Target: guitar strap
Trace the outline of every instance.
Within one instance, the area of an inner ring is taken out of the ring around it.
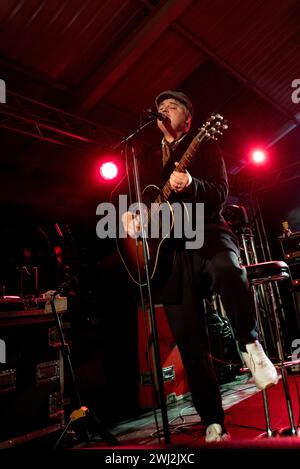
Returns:
[[[169,160],[171,155],[171,147],[174,152],[174,150],[181,141],[185,138],[187,134],[183,134],[180,138],[174,141],[170,144],[168,144],[165,140],[164,138],[162,141],[162,153],[163,163],[163,167],[165,167]]]

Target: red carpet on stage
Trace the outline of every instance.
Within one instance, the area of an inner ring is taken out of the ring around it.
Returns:
[[[258,392],[252,396],[229,408],[226,412],[226,426],[231,436],[232,440],[238,440],[255,439],[266,429],[262,393]],[[282,380],[280,380],[279,384],[269,389],[267,392],[269,403],[271,426],[272,430],[279,429],[290,426]],[[300,386],[300,375],[291,375],[288,379],[295,423],[297,426],[299,423],[299,393],[298,389]]]
[[[300,438],[288,436],[283,437],[263,438],[258,437],[265,431],[265,423],[262,392],[256,392],[255,394],[230,407],[226,411],[226,426],[231,436],[231,440],[214,443],[205,443],[205,428],[196,422],[188,424],[177,431],[172,422],[170,426],[171,436],[171,445],[165,445],[163,438],[160,442],[155,438],[151,438],[150,428],[133,427],[131,431],[118,435],[120,446],[112,448],[98,443],[83,449],[88,450],[103,450],[101,451],[85,451],[69,452],[70,466],[76,464],[87,464],[88,457],[88,467],[100,467],[100,463],[111,461],[112,456],[116,458],[129,457],[133,455],[143,462],[156,457],[179,461],[179,458],[190,458],[197,467],[218,467],[236,469],[247,466],[258,468],[298,467],[300,459]],[[267,391],[269,402],[272,431],[290,426],[287,410],[282,380],[280,380],[279,384]],[[295,424],[299,424],[299,397],[300,375],[295,375],[288,378]]]

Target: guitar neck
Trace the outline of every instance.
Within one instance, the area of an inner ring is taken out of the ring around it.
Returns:
[[[176,171],[185,172],[191,164],[196,153],[201,143],[207,134],[205,129],[201,129],[199,133],[193,139],[188,148],[184,154],[181,158],[176,168]],[[168,201],[168,200],[173,190],[170,185],[169,179],[163,187],[160,195],[156,198],[155,203],[161,204],[163,201]]]

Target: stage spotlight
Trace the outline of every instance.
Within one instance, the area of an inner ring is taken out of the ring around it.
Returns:
[[[101,164],[99,171],[102,178],[106,180],[112,180],[116,178],[118,174],[118,169],[117,165],[113,162],[112,161],[108,161],[106,162]]]
[[[254,150],[253,152],[252,150],[251,158],[254,164],[260,164],[265,163],[266,159],[266,155],[264,151],[260,150]]]

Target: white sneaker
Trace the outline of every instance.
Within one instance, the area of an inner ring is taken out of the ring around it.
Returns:
[[[227,433],[223,432],[222,426],[220,424],[214,423],[215,424],[210,424],[206,429],[206,434],[205,441],[209,443],[214,442],[229,440],[230,440],[230,436]]]
[[[246,347],[247,352],[242,352],[242,356],[246,365],[251,372],[257,387],[262,390],[274,385],[278,384],[278,375],[276,370],[274,366],[265,353],[260,343],[256,340],[255,342],[247,344]]]

